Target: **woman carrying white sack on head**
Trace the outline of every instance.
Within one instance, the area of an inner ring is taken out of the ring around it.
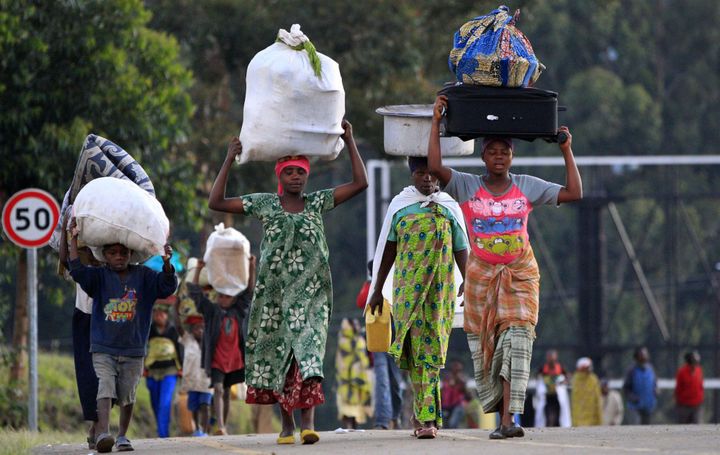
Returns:
[[[240,135],[243,152],[237,159],[238,163],[253,161],[275,161],[286,156],[298,155],[315,156],[328,160],[334,160],[343,148],[345,143],[339,138],[344,132],[342,123],[345,112],[345,93],[338,64],[330,58],[318,52],[298,24],[294,24],[289,32],[283,29],[279,30],[276,42],[258,53],[249,63],[246,78],[246,94],[243,113],[243,123]]]

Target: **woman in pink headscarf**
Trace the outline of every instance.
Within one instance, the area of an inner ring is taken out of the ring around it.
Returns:
[[[353,137],[350,122],[343,121],[343,139],[349,151],[352,170],[352,181],[334,188],[308,193],[304,192],[310,170],[309,160],[302,155],[279,159],[274,169],[278,180],[278,192],[250,194],[235,198],[226,198],[224,194],[230,165],[243,150],[237,137],[230,143],[227,156],[213,186],[209,200],[209,207],[214,210],[255,216],[263,223],[264,233],[256,288],[250,314],[246,347],[246,381],[248,385],[247,402],[259,404],[280,403],[282,430],[277,440],[278,444],[293,444],[295,425],[293,411],[301,408],[301,440],[305,445],[319,441],[319,436],[314,430],[314,407],[325,402],[321,384],[328,325],[332,304],[332,287],[328,251],[322,219],[323,214],[363,191],[367,186],[367,174]]]

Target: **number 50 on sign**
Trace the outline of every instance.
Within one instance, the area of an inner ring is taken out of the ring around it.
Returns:
[[[16,193],[8,200],[3,209],[2,216],[2,222],[3,228],[10,240],[19,246],[26,248],[36,248],[44,246],[48,243],[59,220],[60,210],[58,204],[50,194],[43,190],[31,188]]]

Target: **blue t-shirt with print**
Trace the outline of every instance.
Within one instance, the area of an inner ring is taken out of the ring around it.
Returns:
[[[93,300],[93,307],[91,323],[91,352],[95,352],[133,357],[141,357],[146,355],[148,338],[152,316],[152,309],[156,299],[168,297],[175,292],[177,285],[174,269],[168,272],[156,272],[142,265],[130,265],[125,280],[121,280],[120,275],[106,267],[89,267],[82,264],[78,258],[69,262],[71,276]]]

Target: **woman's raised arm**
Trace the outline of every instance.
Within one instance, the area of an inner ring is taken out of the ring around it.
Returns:
[[[218,211],[240,214],[244,214],[243,204],[241,198],[226,198],[225,193],[228,176],[233,161],[242,151],[242,146],[238,137],[234,137],[229,144],[226,158],[216,178],[209,196],[208,205],[210,209]]]
[[[433,115],[431,128],[428,147],[428,169],[431,174],[439,180],[441,187],[445,187],[449,182],[452,176],[452,172],[451,168],[444,166],[442,162],[439,128],[440,122],[444,111],[447,110],[447,96],[441,95],[436,98],[436,101],[433,110]]]
[[[569,130],[566,126],[561,126],[558,131],[567,134],[567,140],[559,146],[564,158],[566,170],[566,185],[560,191],[558,195],[558,203],[570,202],[582,199],[583,195],[582,183],[580,174],[576,164],[571,146],[572,142],[572,136]]]
[[[342,125],[344,132],[341,137],[347,146],[349,151],[352,170],[352,181],[338,186],[334,190],[334,204],[336,206],[350,199],[365,190],[368,186],[368,180],[365,166],[356,146],[352,131],[352,126],[347,120],[343,120]]]

